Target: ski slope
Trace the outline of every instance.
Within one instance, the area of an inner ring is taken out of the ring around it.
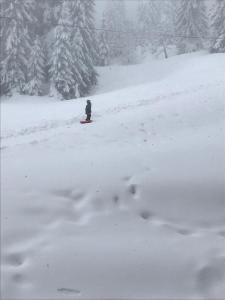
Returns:
[[[93,123],[82,125],[78,122],[83,118],[86,98],[62,102],[52,98],[44,98],[16,96],[8,101],[4,99],[1,104],[2,125],[1,130],[1,246],[1,290],[3,299],[185,299],[223,299],[225,294],[225,95],[225,54],[210,55],[205,53],[195,53],[133,66],[114,66],[99,69],[99,84],[90,98],[93,104]]]

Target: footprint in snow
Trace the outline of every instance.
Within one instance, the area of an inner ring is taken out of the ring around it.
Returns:
[[[81,294],[80,290],[76,289],[68,288],[58,288],[57,291],[61,293],[68,294]]]
[[[57,196],[66,198],[73,201],[77,202],[81,200],[85,197],[85,194],[79,191],[78,191],[71,189],[60,189],[62,190],[58,190],[52,191],[53,194]]]
[[[225,230],[220,231],[218,232],[219,236],[224,237],[225,239]]]
[[[186,228],[175,228],[175,230],[178,234],[183,235],[185,236],[190,235],[193,233],[190,229]]]
[[[23,265],[24,261],[25,261],[25,257],[20,253],[12,253],[6,256],[6,263],[9,265],[13,266],[18,267],[22,265]]]
[[[24,282],[24,278],[22,274],[18,273],[16,273],[12,275],[12,279],[15,283],[20,284],[23,282]]]
[[[145,220],[148,220],[153,217],[153,213],[148,210],[142,210],[139,214],[140,217]]]
[[[69,189],[62,189],[60,190],[56,190],[52,191],[52,194],[60,197],[70,198],[71,192],[71,190]]]
[[[131,180],[132,177],[130,176],[126,176],[122,179],[127,182]]]
[[[220,286],[222,287],[224,286],[225,276],[225,257],[221,255],[221,257],[214,258],[209,262],[207,263],[197,271],[196,282],[198,290],[204,295],[206,296],[213,297],[215,292]],[[217,297],[222,297],[222,294],[221,296],[217,295]]]
[[[114,195],[116,196],[113,196],[113,202],[116,206],[117,205],[119,204],[119,200],[120,200],[118,195]]]
[[[135,184],[131,184],[129,187],[129,190],[130,194],[134,196],[135,194],[136,196],[137,190],[137,186]]]

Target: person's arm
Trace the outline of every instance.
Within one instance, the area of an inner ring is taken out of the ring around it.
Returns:
[[[89,103],[86,107],[86,114],[90,114],[91,112],[91,105]]]

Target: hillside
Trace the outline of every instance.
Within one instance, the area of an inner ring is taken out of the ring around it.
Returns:
[[[206,298],[221,299],[225,293],[225,254],[224,250],[225,232],[225,83],[225,54],[208,55],[202,52],[169,58],[165,61],[151,61],[145,64],[126,67],[116,66],[99,69],[99,84],[91,98],[93,105],[93,124],[80,125],[79,120],[83,118],[86,98],[63,102],[47,97],[42,98],[17,96],[9,100],[4,99],[1,104],[2,126],[1,130],[2,142],[1,227],[2,294],[4,298],[29,299],[33,298],[44,299],[86,299],[90,298],[145,299],[165,298],[188,299]]]

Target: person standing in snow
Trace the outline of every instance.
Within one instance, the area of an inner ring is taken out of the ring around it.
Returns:
[[[89,100],[87,100],[87,103],[85,111],[87,116],[86,119],[86,121],[90,121],[91,117],[91,111],[92,113],[91,108],[91,101]]]

